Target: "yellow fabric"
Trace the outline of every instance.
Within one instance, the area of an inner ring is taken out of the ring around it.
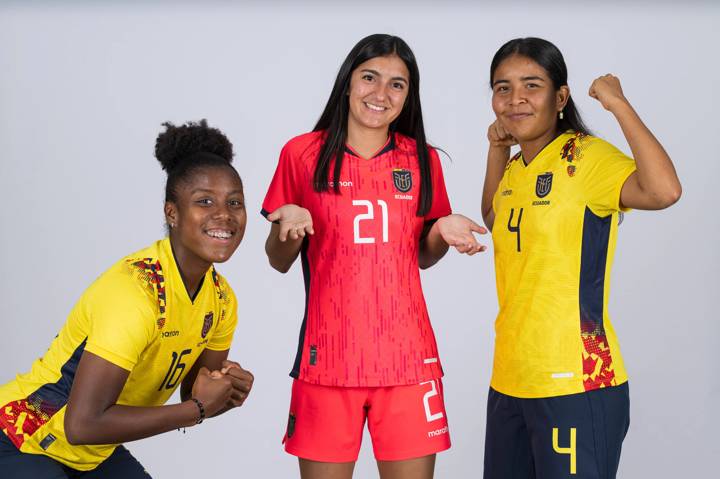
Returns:
[[[44,356],[33,364],[31,371],[0,387],[0,428],[15,442],[21,442],[20,451],[46,455],[77,470],[91,470],[111,454],[117,445],[71,446],[65,439],[63,422],[67,397],[74,372],[61,381],[63,367],[76,364],[83,350],[91,352],[131,372],[116,404],[139,406],[159,406],[167,401],[204,349],[229,350],[237,320],[237,306],[234,294],[225,280],[211,267],[205,275],[202,286],[195,299],[191,301],[181,279],[169,242],[167,238],[122,259],[97,279],[84,293],[71,312],[64,326]],[[51,388],[54,392],[47,392],[49,385],[59,383]]]
[[[496,337],[494,362],[491,386],[500,393],[523,398],[548,397],[577,393],[605,386],[622,384],[627,378],[618,343],[607,313],[610,272],[615,248],[620,206],[620,192],[625,181],[635,170],[635,162],[611,145],[599,138],[568,132],[561,135],[544,148],[527,167],[519,154],[509,161],[493,201],[495,216],[493,231],[499,312],[495,325]],[[581,329],[581,303],[586,297],[581,294],[581,261],[584,247],[586,254],[596,253],[600,268],[595,271],[592,293],[602,307],[601,325],[585,320]],[[592,232],[604,229],[606,237]]]

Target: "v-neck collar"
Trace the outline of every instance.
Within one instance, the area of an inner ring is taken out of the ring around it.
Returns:
[[[381,148],[368,159],[367,160],[371,160],[379,157],[392,150],[396,148],[395,133],[391,132],[389,135],[385,145]],[[346,143],[345,146],[345,152],[361,160],[365,160],[362,156],[357,153],[351,146]]]
[[[203,294],[207,284],[212,284],[212,278],[208,278],[212,273],[213,266],[211,265],[205,273],[199,285],[194,298],[191,297],[186,288],[181,276],[172,248],[169,237],[165,237],[161,242],[161,250],[167,261],[170,271],[166,272],[166,275],[169,274],[171,283],[175,285],[175,296],[187,304],[195,305],[198,298]]]
[[[567,141],[573,134],[565,131],[556,137],[540,150],[533,160],[527,165],[521,152],[519,160],[520,160],[524,171],[533,171],[544,168],[543,166],[536,166],[542,164],[546,160],[548,156],[552,157],[554,153],[560,150],[560,145]]]

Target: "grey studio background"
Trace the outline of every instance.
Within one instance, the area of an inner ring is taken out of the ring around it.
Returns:
[[[717,314],[720,216],[716,207],[720,178],[717,149],[720,100],[717,86],[720,7],[715,2],[660,3],[498,2],[483,4],[456,2],[233,3],[229,2],[14,2],[0,5],[0,328],[0,382],[7,382],[44,352],[82,291],[117,259],[163,236],[163,174],[152,153],[161,122],[206,119],[226,132],[236,147],[236,165],[245,182],[249,218],[245,240],[231,261],[220,266],[239,297],[239,323],[231,356],[256,374],[255,390],[244,407],[198,427],[128,444],[130,449],[154,477],[297,477],[297,460],[281,450],[292,381],[287,375],[294,357],[305,298],[299,265],[283,276],[269,267],[262,247],[269,227],[258,213],[282,145],[293,136],[311,129],[326,101],[339,66],[350,48],[367,33],[385,32],[400,35],[412,46],[420,64],[422,97],[428,138],[453,156],[442,160],[453,209],[479,220],[486,147],[485,132],[493,118],[487,77],[491,56],[504,41],[519,36],[537,35],[555,42],[565,54],[574,98],[592,130],[629,153],[628,147],[613,117],[586,94],[592,79],[609,71],[619,75],[628,98],[672,155],[685,190],[678,205],[662,213],[632,212],[621,226],[614,269],[610,309],[630,375],[632,423],[624,448],[619,477],[711,477],[720,453],[715,407],[720,387],[717,360],[719,326]],[[453,449],[438,456],[436,478],[481,478],[486,397],[492,363],[494,318],[497,308],[491,251],[471,258],[453,253],[421,275],[446,374],[444,378]],[[378,477],[367,435],[356,470],[356,478]]]

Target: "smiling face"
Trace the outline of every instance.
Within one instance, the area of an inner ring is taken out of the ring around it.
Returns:
[[[569,97],[569,90],[566,85],[557,89],[543,67],[528,57],[515,54],[502,61],[495,70],[492,81],[493,90],[492,103],[493,110],[504,128],[520,143],[530,142],[547,137],[552,139],[556,134],[558,113],[563,109]]]
[[[396,55],[389,55],[372,58],[359,65],[351,74],[350,85],[348,94],[349,102],[348,130],[368,128],[388,130],[390,124],[400,115],[408,95],[409,79],[409,71],[403,60]]]
[[[189,179],[177,186],[177,202],[167,202],[165,206],[166,220],[170,227],[170,237],[176,259],[181,270],[207,270],[212,263],[220,263],[228,260],[239,245],[243,237],[247,220],[242,185],[236,172],[228,167],[209,166],[196,170]]]

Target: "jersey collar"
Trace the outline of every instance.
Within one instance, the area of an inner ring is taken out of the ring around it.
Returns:
[[[380,150],[373,155],[370,159],[375,159],[395,149],[396,148],[395,133],[390,133],[390,134],[386,143]],[[360,159],[364,159],[356,152],[347,144],[345,144],[345,153],[346,153]]]

